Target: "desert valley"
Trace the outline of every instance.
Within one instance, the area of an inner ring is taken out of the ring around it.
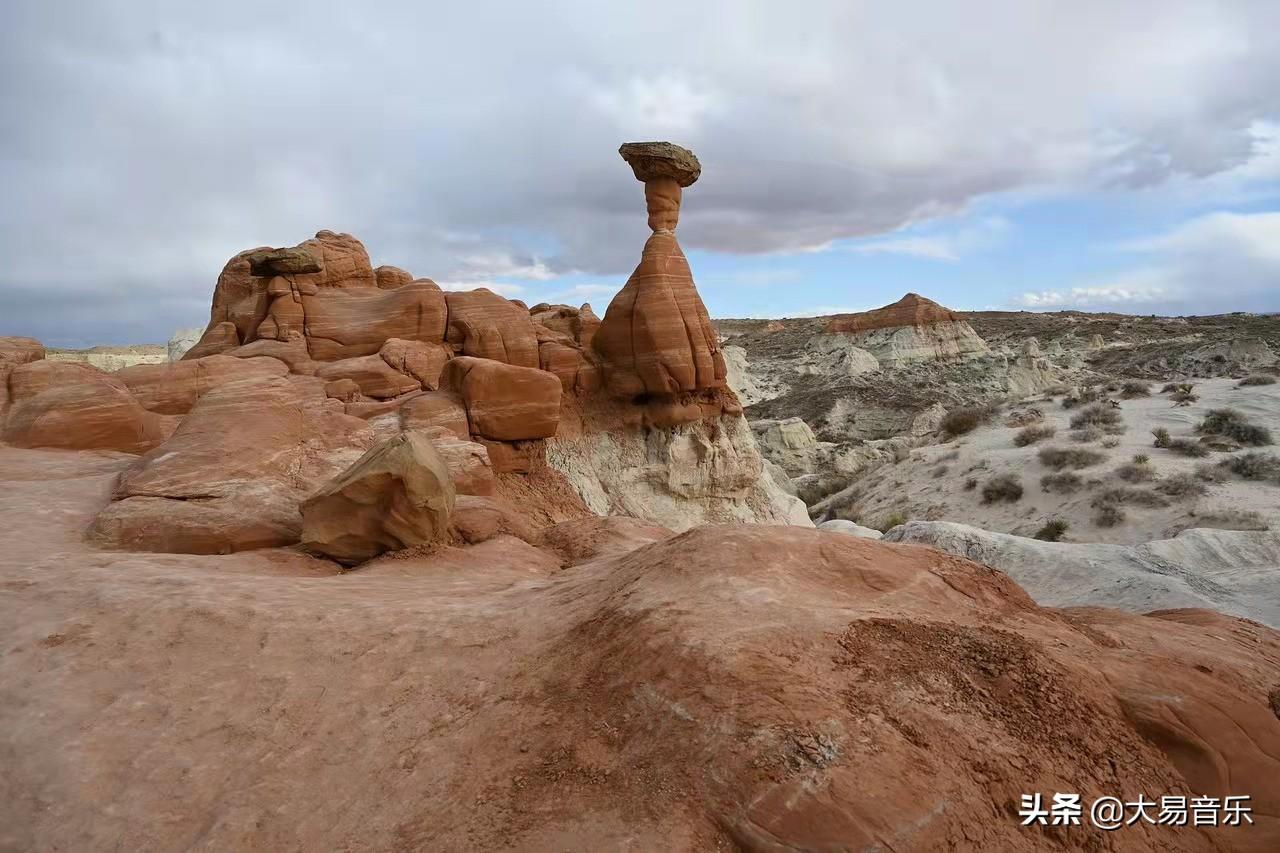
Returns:
[[[55,349],[21,336],[0,339],[0,613],[6,626],[0,658],[0,850],[1043,850],[1276,851],[1280,836],[1280,315],[1167,317],[1071,312],[957,312],[914,292],[878,310],[810,318],[712,319],[675,235],[684,199],[695,210],[701,163],[672,143],[628,143],[619,151],[643,189],[650,232],[633,275],[605,305],[525,304],[485,289],[450,290],[394,266],[375,266],[357,236],[324,230],[294,246],[247,248],[215,271],[208,326],[176,334],[168,345]],[[1086,796],[1249,796],[1252,822],[1237,826],[1171,826],[1141,821],[1110,834],[1079,826],[1022,826],[1017,804],[1027,792],[1071,790]]]

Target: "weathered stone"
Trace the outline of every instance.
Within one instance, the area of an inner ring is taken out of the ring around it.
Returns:
[[[303,547],[347,565],[356,565],[382,553],[442,540],[445,536],[456,496],[447,465],[426,435],[409,431],[386,441],[373,448],[301,505]]]
[[[248,258],[250,274],[255,277],[272,277],[280,275],[290,275],[318,273],[322,270],[320,261],[312,252],[300,247],[292,247],[253,252]]]
[[[465,405],[472,433],[491,440],[510,441],[545,438],[555,434],[558,425],[562,385],[555,375],[533,368],[519,367],[492,360],[464,356],[448,361],[442,379],[442,386],[459,392]]]
[[[632,168],[637,180],[644,182],[660,179],[672,179],[681,187],[688,187],[698,180],[701,172],[701,166],[696,156],[689,150],[669,142],[649,142],[625,143],[619,147],[619,154]]]

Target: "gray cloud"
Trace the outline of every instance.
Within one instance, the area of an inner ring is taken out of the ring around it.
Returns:
[[[681,234],[686,247],[745,253],[798,250],[959,209],[983,194],[1050,184],[1148,186],[1178,175],[1211,175],[1238,164],[1248,152],[1250,123],[1280,113],[1280,11],[1269,1],[1211,5],[1165,0],[1000,3],[648,3],[631,7],[587,2],[536,4],[305,3],[53,3],[19,0],[0,9],[0,247],[0,333],[28,333],[59,344],[162,340],[173,326],[202,321],[215,273],[228,256],[249,245],[295,243],[323,226],[359,234],[376,260],[444,280],[580,271],[601,276],[627,272],[645,235],[640,189],[615,153],[621,140],[669,137],[697,151],[705,176],[690,192]]]

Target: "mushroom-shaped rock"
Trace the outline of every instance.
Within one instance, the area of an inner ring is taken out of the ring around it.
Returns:
[[[535,368],[519,367],[488,359],[463,356],[449,360],[442,376],[442,386],[458,392],[464,402],[472,434],[496,441],[515,441],[547,438],[555,435],[558,426],[562,388],[561,381],[554,374]]]
[[[709,315],[695,288],[689,265],[674,235],[680,203],[680,182],[668,173],[678,171],[674,160],[650,154],[628,156],[627,151],[635,146],[655,146],[659,143],[624,144],[622,151],[641,180],[645,180],[650,225],[654,232],[645,244],[640,263],[620,292],[614,297],[590,343],[601,358],[606,386],[614,396],[631,399],[646,394],[670,395],[725,387],[726,367]],[[690,184],[698,175],[687,170],[684,176]]]
[[[448,466],[426,435],[410,431],[391,438],[373,448],[302,504],[303,545],[309,550],[329,557],[345,565],[356,565],[382,553],[441,540],[446,535],[455,500],[455,492]]]
[[[288,275],[320,273],[322,269],[320,261],[316,255],[301,247],[283,248],[257,251],[250,254],[248,258],[250,275],[254,277],[269,277]]]

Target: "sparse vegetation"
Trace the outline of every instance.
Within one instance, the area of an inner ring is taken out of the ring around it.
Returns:
[[[1106,455],[1100,452],[1083,448],[1051,447],[1041,448],[1038,454],[1041,463],[1048,467],[1058,470],[1066,468],[1077,469],[1088,467],[1105,461]]]
[[[1123,420],[1121,412],[1109,404],[1103,403],[1096,403],[1088,406],[1071,418],[1070,425],[1072,429],[1082,429],[1092,426],[1104,428],[1121,424]]]
[[[1137,381],[1127,381],[1121,387],[1120,392],[1122,397],[1128,399],[1150,396],[1151,391],[1149,383]]]
[[[1069,523],[1061,519],[1053,519],[1048,522],[1034,534],[1034,538],[1044,541],[1055,542],[1059,542],[1069,527]]]
[[[971,491],[977,488],[979,480],[971,477],[966,480],[964,487],[964,491]]]
[[[1194,521],[1180,526],[1176,532],[1186,529],[1196,527],[1231,530],[1246,530],[1265,531],[1270,527],[1257,511],[1222,508],[1217,508],[1197,512],[1194,516]]]
[[[1189,391],[1179,390],[1170,395],[1170,399],[1173,401],[1175,406],[1188,406],[1198,401],[1199,397],[1195,394]]]
[[[1052,493],[1072,493],[1080,489],[1083,485],[1083,481],[1079,474],[1069,471],[1042,475],[1040,481],[1041,488],[1045,491]]]
[[[1024,427],[1014,435],[1014,444],[1018,447],[1023,447],[1053,437],[1056,433],[1056,427],[1050,424],[1035,424]]]
[[[1231,473],[1225,466],[1208,463],[1201,463],[1195,467],[1195,476],[1202,481],[1210,483],[1223,483],[1230,479]]]
[[[1169,450],[1182,455],[1195,458],[1203,458],[1210,454],[1210,449],[1197,441],[1185,438],[1173,438],[1165,427],[1153,429],[1154,443],[1155,447]]]
[[[1044,412],[1038,408],[1032,407],[1027,409],[1011,413],[1006,420],[1006,425],[1010,427],[1024,427],[1041,422],[1044,418]]]
[[[1071,409],[1081,405],[1087,405],[1096,402],[1104,397],[1104,392],[1095,386],[1092,386],[1081,390],[1077,393],[1068,395],[1062,399],[1062,407],[1065,409]]]
[[[1134,464],[1143,465],[1149,464],[1150,460],[1150,455],[1143,453],[1133,455],[1132,461]]]
[[[1253,423],[1242,413],[1235,409],[1225,408],[1210,410],[1196,429],[1199,434],[1224,436],[1243,445],[1254,446],[1270,445],[1273,441],[1269,429]]]
[[[939,479],[945,476],[949,470],[948,466],[944,465],[938,465],[933,471],[931,476],[935,479]]]
[[[1102,442],[1102,447],[1109,449],[1113,449],[1119,446],[1120,442],[1118,438],[1108,438]]]
[[[1024,490],[1020,480],[1016,475],[1006,473],[993,476],[982,486],[982,503],[987,504],[1001,502],[1015,502],[1021,499]]]
[[[942,430],[949,435],[954,436],[966,434],[981,425],[989,421],[996,413],[996,407],[991,405],[980,405],[960,408],[948,412],[941,422]]]
[[[886,533],[891,529],[902,524],[906,523],[907,519],[903,513],[899,512],[893,512],[884,518],[878,528],[882,533]]]
[[[1168,448],[1171,440],[1171,435],[1168,429],[1163,427],[1152,429],[1152,434],[1154,437],[1154,446],[1158,448]]]
[[[1275,377],[1265,374],[1253,374],[1240,380],[1237,387],[1263,386],[1276,384],[1277,380]]]
[[[812,506],[827,497],[848,487],[854,478],[850,475],[832,472],[822,474],[803,477],[793,481],[796,487],[796,496],[808,506]]]
[[[1116,526],[1122,523],[1126,520],[1126,515],[1120,506],[1113,504],[1105,504],[1098,507],[1094,517],[1094,522],[1097,526],[1107,528]]]
[[[1195,475],[1187,473],[1181,473],[1164,478],[1154,488],[1159,492],[1167,496],[1182,498],[1199,496],[1208,493],[1208,486],[1199,478]]]
[[[1120,479],[1131,483],[1152,481],[1157,477],[1156,473],[1149,464],[1135,462],[1127,463],[1116,469],[1115,473]]]
[[[1072,431],[1070,436],[1072,441],[1080,443],[1089,443],[1103,439],[1104,433],[1100,426],[1089,426],[1082,429]]]
[[[1095,507],[1100,507],[1108,504],[1141,506],[1148,508],[1159,508],[1169,506],[1169,500],[1150,489],[1130,486],[1110,487],[1096,495],[1091,505]]]
[[[1257,481],[1280,481],[1280,458],[1273,453],[1260,451],[1248,451],[1223,460],[1220,465],[1242,479]]]

